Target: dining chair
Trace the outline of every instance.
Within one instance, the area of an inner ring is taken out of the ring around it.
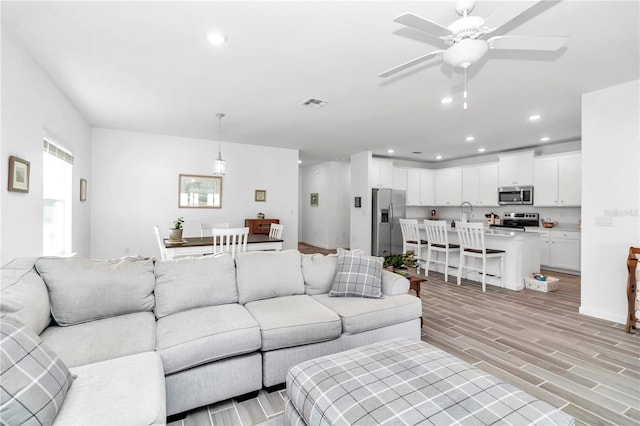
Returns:
[[[200,223],[200,231],[201,237],[211,236],[212,235],[211,230],[215,228],[229,228],[229,223],[227,222],[223,222],[225,223],[218,223],[211,225],[213,224],[207,223]]]
[[[460,246],[460,261],[457,280],[457,284],[460,285],[463,272],[463,269],[473,270],[482,274],[482,291],[486,292],[486,265],[487,259],[499,259],[500,263],[500,286],[503,287],[505,250],[492,249],[486,248],[484,237],[484,227],[483,223],[459,222],[456,225]],[[465,265],[465,258],[482,259],[482,267],[480,268]]]
[[[213,240],[213,253],[229,252],[235,260],[236,253],[247,251],[247,244],[249,229],[248,227],[241,228],[213,228],[211,229]]]
[[[161,260],[166,260],[168,257],[166,248],[158,226],[153,227],[157,242],[160,252]]]
[[[417,219],[406,219],[400,218],[399,220],[401,228],[403,240],[403,254],[405,254],[409,251],[413,251],[415,254],[416,261],[424,263],[424,259],[422,257],[422,248],[427,246],[427,241],[420,238],[419,223]]]
[[[444,272],[445,282],[448,282],[449,256],[450,253],[459,251],[460,247],[458,244],[449,243],[448,238],[448,228],[447,221],[441,220],[424,220],[424,225],[426,232],[428,244],[427,247],[427,254],[425,266],[425,276],[428,276],[430,263],[443,264],[444,266]],[[444,253],[444,260],[440,260],[436,258],[436,252]]]
[[[269,238],[280,239],[282,239],[283,228],[283,224],[279,224],[271,223],[270,227]]]

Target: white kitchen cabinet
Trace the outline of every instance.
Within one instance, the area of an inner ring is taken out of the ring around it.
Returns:
[[[371,180],[371,184],[373,188],[392,188],[393,184],[393,163],[387,160],[377,159],[374,158],[372,161],[372,169],[370,173]]]
[[[551,231],[549,238],[549,266],[574,271],[580,271],[580,232],[576,231]]]
[[[574,154],[547,156],[539,157],[534,160],[534,202],[535,206],[552,206],[556,207],[569,206],[581,206],[581,157],[579,153]]]
[[[392,177],[393,175],[392,189],[397,190],[402,190],[407,191],[407,184],[408,174],[407,176],[408,169],[404,168],[393,167],[393,172]]]
[[[539,231],[540,239],[540,264],[546,266],[551,266],[550,255],[550,244],[549,240],[550,232],[548,231]]]
[[[435,171],[435,205],[440,206],[459,206],[462,202],[462,168],[447,168],[445,169],[440,169]]]
[[[490,163],[481,165],[466,167],[462,168],[462,201],[468,201],[474,206],[498,206],[498,198],[497,194],[498,182],[498,167],[497,163]]]
[[[499,155],[498,172],[498,182],[499,186],[527,186],[533,184],[534,151],[527,151],[511,154]]]
[[[434,173],[432,170],[424,169],[407,169],[407,205],[414,206],[434,206]]]

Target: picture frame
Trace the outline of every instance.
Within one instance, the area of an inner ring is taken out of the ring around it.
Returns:
[[[266,190],[255,190],[255,201],[258,202],[266,202]]]
[[[310,196],[310,205],[313,207],[317,207],[319,203],[318,197],[318,193],[311,193]]]
[[[179,174],[179,194],[178,208],[208,208],[217,209],[222,208],[222,177],[218,176],[183,174]]]
[[[80,196],[79,194],[80,200],[81,202],[85,202],[87,198],[87,180],[83,178],[81,178],[80,181]]]
[[[27,193],[29,192],[30,176],[30,162],[15,156],[9,156],[9,163],[8,191],[14,192]]]

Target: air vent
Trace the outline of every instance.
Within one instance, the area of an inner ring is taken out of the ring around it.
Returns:
[[[320,108],[324,106],[328,103],[327,101],[311,98],[302,103],[302,105],[316,108]]]
[[[413,151],[412,154],[419,155],[423,153],[419,151]]]

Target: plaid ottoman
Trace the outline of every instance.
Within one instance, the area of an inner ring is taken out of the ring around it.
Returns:
[[[285,424],[328,425],[353,425],[405,424],[446,425],[452,424],[471,425],[574,425],[574,419],[560,410],[425,342],[400,338],[386,341],[343,352],[306,361],[291,368],[286,381],[288,400],[285,407]]]

